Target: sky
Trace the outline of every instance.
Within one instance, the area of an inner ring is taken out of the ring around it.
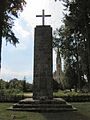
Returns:
[[[2,64],[1,75],[0,77],[5,80],[10,80],[14,78],[19,78],[17,79],[23,80],[24,78],[25,77],[28,82],[32,83],[33,81],[33,61],[34,55],[33,57],[34,51],[34,29],[36,26],[37,25],[42,25],[42,18],[36,18],[36,15],[41,15],[42,13],[42,9],[46,10],[45,11],[45,14],[49,14],[52,16],[48,18],[45,18],[45,25],[51,25],[52,29],[55,30],[55,29],[60,27],[62,23],[63,15],[63,6],[61,2],[59,0],[56,2],[53,0],[26,0],[27,4],[22,13],[20,13],[19,19],[15,19],[14,21],[14,25],[13,30],[16,36],[17,37],[19,38],[19,42],[20,42],[16,47],[9,43],[6,45],[5,39],[3,39],[2,52]],[[55,52],[53,52],[53,72],[55,69],[55,62],[56,56]]]

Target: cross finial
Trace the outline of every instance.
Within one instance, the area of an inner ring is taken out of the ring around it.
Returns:
[[[36,17],[42,17],[42,23],[43,27],[45,23],[45,17],[51,17],[51,15],[45,15],[45,13],[43,9],[42,11],[42,15],[36,15]]]

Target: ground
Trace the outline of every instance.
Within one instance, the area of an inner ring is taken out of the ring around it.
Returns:
[[[90,102],[86,102],[84,103],[72,103],[74,106],[75,107],[78,109],[76,112],[65,112],[49,113],[40,113],[34,112],[36,113],[32,112],[17,112],[5,110],[13,104],[11,103],[0,103],[0,120],[90,120]]]

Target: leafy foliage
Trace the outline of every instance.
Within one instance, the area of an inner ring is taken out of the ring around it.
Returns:
[[[1,15],[0,24],[0,29],[1,27],[0,32],[1,30],[0,35],[1,37],[5,37],[7,42],[9,41],[11,43],[15,45],[17,42],[18,44],[18,39],[16,38],[14,32],[13,34],[12,28],[14,24],[13,19],[14,21],[14,17],[18,18],[19,14],[19,12],[22,12],[23,10],[23,6],[25,6],[26,2],[23,0],[7,0],[3,1],[5,0],[0,0],[0,17]]]
[[[54,97],[58,97],[62,98],[67,101],[70,102],[87,102],[85,101],[90,102],[90,93],[85,93],[72,91],[65,90],[63,91],[59,90],[61,91],[55,92],[54,93]]]
[[[15,17],[17,18],[19,17],[19,13],[23,11],[23,8],[26,4],[25,0],[0,0],[0,69],[1,67],[1,54],[2,42],[2,38],[5,38],[6,40],[6,42],[10,42],[11,44],[16,45],[16,43],[19,43],[18,39],[15,35],[12,29],[13,25],[14,27],[14,22],[13,22]]]
[[[66,27],[69,29],[70,33],[70,34],[74,34],[73,33],[77,35],[78,34],[79,34],[79,38],[82,38],[80,37],[82,34],[83,38],[82,40],[80,39],[78,39],[80,47],[80,48],[83,54],[83,49],[85,54],[83,55],[82,53],[81,57],[86,58],[88,59],[86,61],[88,66],[87,67],[87,75],[89,87],[90,90],[90,6],[89,8],[90,4],[90,1],[88,0],[87,1],[83,0],[67,0],[69,1],[64,1],[65,3],[65,5],[69,12],[69,14],[66,14],[65,17],[64,22]],[[84,64],[85,60],[84,58],[84,62],[82,58],[81,58]]]
[[[57,41],[54,37],[54,41],[56,44],[57,49],[58,47],[59,46],[60,48],[60,55],[61,53],[63,57],[65,62],[64,63],[64,69],[66,82],[66,84],[68,80],[68,83],[69,87],[75,85],[75,87],[77,87],[81,90],[83,86],[84,85],[88,82],[88,86],[90,90],[90,32],[89,34],[90,30],[90,1],[88,0],[87,1],[83,0],[62,0],[67,12],[64,16],[63,20],[64,24],[65,25],[61,26],[59,30],[56,29],[55,33],[59,35],[56,36],[56,38],[63,38],[58,40],[60,41],[58,43]],[[60,42],[60,47],[59,44]]]
[[[5,81],[1,79],[0,82],[0,90],[4,90],[12,93],[17,93],[15,94],[22,92],[26,92],[30,91],[28,92],[32,91],[32,84],[29,83],[23,80],[19,80],[15,78],[13,79],[8,82]],[[24,83],[25,83],[25,84],[24,85]]]

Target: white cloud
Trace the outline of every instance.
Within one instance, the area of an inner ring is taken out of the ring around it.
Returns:
[[[17,49],[15,50],[23,50],[27,49],[28,45],[29,46],[31,40],[31,44],[33,40],[34,39],[30,39],[28,38],[32,38],[32,30],[29,31],[28,28],[30,26],[26,25],[25,29],[24,27],[25,25],[22,26],[20,23],[21,21],[20,20],[16,20],[15,23],[15,27],[13,28],[15,35],[16,33],[17,38],[19,38],[19,44],[17,44]],[[27,22],[27,24],[28,24],[28,23]]]
[[[42,14],[42,9],[45,9],[45,14],[51,14],[51,18],[46,18],[45,21],[46,21],[45,23],[52,26],[54,29],[58,27],[60,27],[61,23],[61,19],[63,18],[63,12],[62,14],[63,7],[62,3],[59,1],[55,2],[54,0],[37,0],[39,1],[33,0],[26,0],[27,2],[27,3],[26,7],[21,15],[28,23],[31,27],[32,25],[32,29],[37,25],[43,24],[42,23],[42,22],[41,18],[36,18],[36,15],[41,14]]]
[[[20,36],[23,38],[25,38],[31,34],[30,31],[25,30],[25,28],[22,28],[24,27],[19,24],[19,20],[16,20],[15,23],[14,31]]]
[[[61,23],[61,20],[63,16],[62,12],[63,8],[63,7],[60,1],[54,2],[56,1],[48,0],[37,0],[39,1],[33,0],[26,0],[27,4],[25,8],[24,7],[24,11],[21,14],[20,19],[21,17],[22,21],[18,20],[15,21],[15,28],[14,26],[15,34],[16,32],[18,37],[19,35],[20,44],[16,46],[18,47],[16,48],[23,50],[21,49],[26,49],[28,45],[29,41],[30,40],[26,38],[29,36],[33,39],[31,40],[34,40],[34,28],[36,25],[40,25],[42,23],[42,19],[40,18],[36,18],[37,13],[38,14],[42,14],[42,9],[45,9],[45,14],[51,14],[51,18],[46,18],[45,21],[46,21],[45,24],[51,25],[53,28],[54,29],[58,27],[60,27]],[[30,29],[30,31],[28,31],[28,29],[27,30],[22,26],[21,26],[20,22],[24,23],[22,22],[25,21],[26,21],[27,25],[26,24],[26,28],[31,28]]]
[[[45,14],[51,14],[51,18],[46,18],[45,20],[45,24],[47,25],[51,25],[53,29],[58,28],[56,27],[60,27],[61,23],[61,18],[62,20],[63,16],[62,12],[63,8],[60,2],[60,1],[55,2],[54,0],[26,0],[27,2],[27,4],[24,10],[21,14],[20,17],[20,21],[19,19],[15,21],[15,27],[13,28],[15,32],[17,37],[19,38],[20,44],[16,46],[18,47],[16,48],[10,46],[12,45],[8,45],[6,50],[5,48],[4,50],[4,54],[8,54],[8,53],[7,49],[11,51],[12,51],[12,55],[13,54],[13,50],[17,50],[19,51],[17,52],[22,52],[18,50],[25,50],[27,49],[27,48],[32,46],[33,45],[34,33],[34,27],[37,25],[41,25],[42,23],[42,19],[40,18],[36,18],[36,15],[42,14],[42,9],[45,9]],[[11,79],[9,78],[13,78],[16,77],[21,79],[22,78],[25,76],[26,76],[32,77],[32,70],[30,71],[22,70],[24,71],[17,72],[18,70],[18,66],[16,71],[16,69],[14,70],[9,69],[13,67],[9,67],[12,66],[16,66],[13,64],[9,64],[8,67],[4,67],[4,64],[2,70],[2,76],[0,77]],[[53,59],[54,59],[53,66],[55,70],[55,66],[56,56],[54,52]],[[26,23],[26,27],[24,29],[23,23],[24,25],[23,21],[27,22]],[[19,56],[18,59],[20,61],[22,60]],[[3,60],[6,60],[6,58],[3,58]],[[15,56],[16,58],[18,57],[16,56]],[[23,24],[20,24],[21,23]],[[8,60],[7,61],[8,63]]]
[[[30,82],[32,82],[31,77],[32,79],[32,71],[19,71],[19,72],[9,69],[6,67],[7,68],[3,68],[1,72],[1,76],[0,77],[6,80],[10,80],[10,79],[17,78],[22,80],[24,77],[25,76],[27,77],[25,78],[30,78]],[[5,77],[4,78],[4,76],[5,76]],[[6,78],[7,78],[8,79],[6,79]]]

